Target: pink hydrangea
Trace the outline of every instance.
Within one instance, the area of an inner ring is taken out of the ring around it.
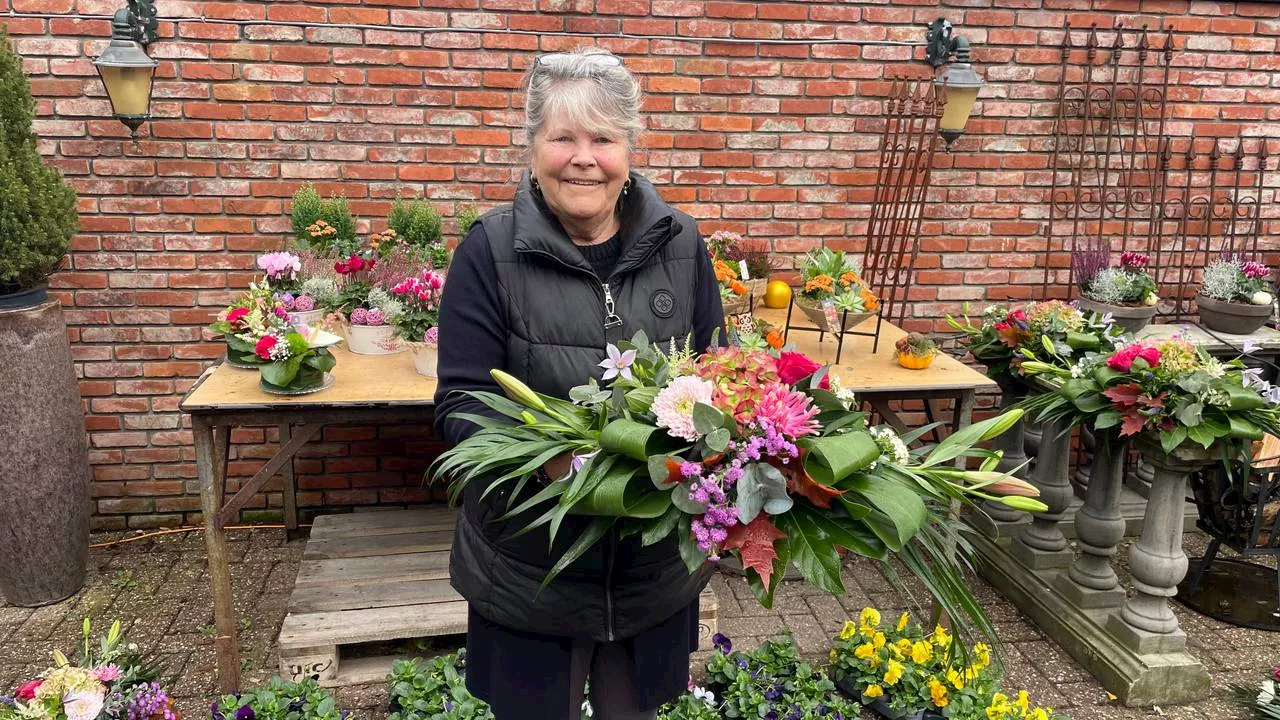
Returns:
[[[303,312],[311,311],[315,309],[315,301],[311,296],[303,295],[296,298],[293,303],[293,306],[296,311]]]
[[[369,325],[369,309],[359,308],[360,307],[353,309],[350,315],[350,322],[354,325]]]
[[[381,326],[386,324],[384,315],[381,309],[374,308],[369,310],[367,314],[366,324],[370,326]]]

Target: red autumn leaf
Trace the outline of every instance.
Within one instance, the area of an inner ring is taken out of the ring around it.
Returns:
[[[1135,383],[1126,383],[1109,389],[1101,393],[1106,397],[1122,407],[1131,407],[1137,404],[1138,400],[1141,395],[1141,388]]]
[[[802,450],[800,456],[787,464],[783,464],[775,458],[770,458],[769,463],[781,472],[786,479],[788,493],[801,496],[808,500],[815,506],[826,509],[830,507],[831,500],[847,491],[837,490],[817,482],[804,471],[804,459],[806,450]]]
[[[1141,431],[1145,425],[1147,418],[1141,414],[1135,413],[1130,414],[1126,414],[1123,419],[1120,435],[1125,436],[1133,435]]]
[[[730,528],[723,547],[728,550],[738,550],[743,567],[754,569],[760,577],[764,586],[768,589],[773,568],[773,561],[777,556],[772,543],[787,536],[773,525],[766,514],[760,513],[750,524],[744,525],[740,524]]]
[[[1137,400],[1138,404],[1151,408],[1164,408],[1163,401],[1167,394],[1167,392],[1163,392],[1153,398],[1146,396],[1140,396]]]
[[[669,473],[663,484],[672,484],[679,483],[683,478],[681,471],[681,463],[668,455],[665,465]]]

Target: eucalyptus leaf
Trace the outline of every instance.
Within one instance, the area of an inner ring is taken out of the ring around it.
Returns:
[[[693,418],[695,429],[700,435],[706,435],[725,425],[725,416],[719,409],[703,403],[694,403]]]
[[[1181,407],[1176,414],[1179,421],[1184,425],[1189,427],[1199,424],[1204,406],[1199,402],[1190,402]]]
[[[707,435],[704,439],[709,449],[718,453],[725,451],[730,439],[730,434],[727,428],[718,428]]]

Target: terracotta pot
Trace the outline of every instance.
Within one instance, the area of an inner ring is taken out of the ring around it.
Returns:
[[[1100,316],[1104,316],[1109,313],[1117,326],[1131,333],[1136,333],[1149,324],[1155,314],[1157,309],[1155,305],[1148,306],[1144,305],[1133,306],[1125,305],[1114,305],[1097,301],[1081,295],[1077,302],[1082,311],[1093,312]]]
[[[346,338],[348,350],[352,353],[366,355],[385,355],[399,353],[406,349],[403,342],[395,336],[395,328],[389,325],[373,326],[345,324]]]
[[[1209,329],[1224,333],[1238,335],[1250,335],[1272,318],[1273,305],[1256,305],[1244,303],[1226,302],[1208,297],[1202,294],[1196,294],[1196,300],[1201,322]]]
[[[810,321],[819,328],[827,332],[836,332],[840,330],[841,318],[843,318],[843,330],[848,331],[852,329],[863,320],[876,314],[871,312],[847,312],[835,310],[836,319],[834,323],[829,322],[826,313],[822,307],[810,305],[797,298],[795,303]]]
[[[896,358],[899,365],[905,368],[918,370],[927,368],[932,364],[935,354],[919,355],[915,355],[908,353],[897,353]]]

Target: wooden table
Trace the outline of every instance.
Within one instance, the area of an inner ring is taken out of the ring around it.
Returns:
[[[237,690],[241,679],[225,527],[236,520],[240,509],[279,471],[283,477],[284,522],[289,530],[296,529],[298,524],[292,459],[299,449],[327,424],[347,424],[407,422],[433,423],[436,382],[416,373],[410,352],[384,356],[363,356],[337,346],[332,351],[337,360],[334,387],[313,394],[296,396],[271,395],[259,389],[259,373],[222,364],[209,368],[181,401],[180,409],[191,415],[215,618],[219,690],[226,692]],[[279,428],[279,450],[225,503],[229,439],[233,427],[275,425]]]
[[[327,424],[368,424],[398,422],[432,423],[435,382],[416,373],[409,352],[383,356],[354,355],[340,346],[332,350],[337,360],[334,387],[311,395],[275,396],[258,389],[259,372],[218,365],[207,370],[180,403],[180,408],[191,415],[215,617],[219,689],[225,693],[237,690],[240,682],[236,619],[233,610],[225,526],[235,521],[244,505],[278,472],[282,474],[285,525],[292,530],[298,525],[292,458],[299,450]],[[831,368],[834,375],[898,429],[907,429],[889,401],[905,399],[923,399],[929,417],[934,417],[933,401],[954,399],[953,430],[971,423],[977,390],[997,388],[995,381],[942,353],[929,369],[912,371],[899,366],[893,356],[894,342],[906,333],[884,321],[878,352],[871,354],[871,337],[848,336],[842,355],[844,362]],[[275,425],[279,428],[279,450],[229,499],[225,499],[229,438],[233,427]],[[796,349],[823,363],[835,358],[835,339],[828,334],[821,343],[817,333],[795,332],[791,337]],[[785,320],[785,311],[758,310],[758,316],[779,325]]]

